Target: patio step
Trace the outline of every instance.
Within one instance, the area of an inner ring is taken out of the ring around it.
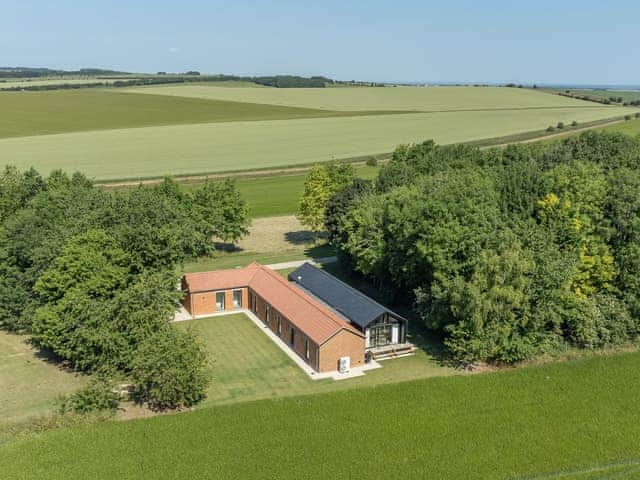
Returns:
[[[415,346],[411,344],[394,347],[391,346],[382,350],[375,351],[371,350],[371,356],[374,361],[383,360],[401,357],[413,354],[416,350]]]

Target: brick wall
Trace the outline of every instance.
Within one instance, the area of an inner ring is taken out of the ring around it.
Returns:
[[[185,307],[192,315],[197,316],[218,313],[216,309],[216,291],[212,291],[208,292],[194,293],[185,296],[183,303]],[[224,290],[225,296],[225,311],[229,311],[238,310],[233,305],[233,290],[242,290],[242,308],[248,308],[248,290],[245,286],[244,288]]]
[[[311,340],[306,335],[284,316],[261,297],[256,294],[256,312],[254,312],[268,327],[272,331],[282,339],[288,346],[314,369],[318,371],[318,356],[319,350],[318,345]],[[309,341],[309,358],[306,357],[306,346],[305,341]],[[291,328],[294,332],[294,342],[292,346],[290,342],[291,334]],[[268,322],[266,316],[266,306],[270,305]],[[278,317],[280,317],[280,331],[278,331]]]
[[[340,357],[346,356],[350,357],[351,368],[364,365],[365,342],[364,338],[346,330],[342,330],[326,342],[320,348],[320,361],[318,371],[323,372],[337,370]]]

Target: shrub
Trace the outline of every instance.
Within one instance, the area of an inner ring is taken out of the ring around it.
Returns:
[[[376,158],[372,156],[366,160],[366,165],[369,166],[377,166],[378,164],[378,162]]]
[[[640,118],[640,112],[636,113],[635,114],[635,118]]]
[[[558,122],[557,127],[559,129],[563,129],[565,126],[563,122]]]
[[[203,399],[209,382],[206,353],[202,344],[193,330],[180,331],[168,325],[163,329],[147,338],[139,347],[132,362],[131,377],[134,383],[134,397],[139,402],[145,402],[154,410],[173,409],[192,406]]]
[[[624,118],[625,121],[628,121],[632,119],[632,116],[630,115],[625,115]]]
[[[97,377],[91,379],[85,387],[63,398],[60,407],[61,414],[70,412],[79,413],[86,413],[96,411],[103,411],[108,410],[113,412],[117,409],[120,399],[120,394],[115,391],[113,382],[102,377]]]
[[[553,132],[555,129],[556,128],[552,126],[548,126],[550,127],[547,127],[546,131],[549,132]]]
[[[578,122],[574,120],[571,124],[572,127],[574,127],[578,126]]]

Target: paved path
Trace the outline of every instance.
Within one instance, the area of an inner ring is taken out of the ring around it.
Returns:
[[[329,257],[325,257],[292,261],[273,264],[265,265],[267,267],[274,270],[281,270],[285,269],[296,268],[304,264],[304,263],[321,264],[335,263],[338,260],[336,256]]]

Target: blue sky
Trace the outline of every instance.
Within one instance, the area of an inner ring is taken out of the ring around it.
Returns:
[[[199,70],[210,73],[261,74],[289,73],[305,75],[322,74],[344,80],[355,79],[384,81],[462,81],[609,84],[640,84],[640,63],[638,57],[640,1],[539,1],[455,0],[434,2],[405,0],[244,1],[164,0],[50,1],[0,0],[0,64],[4,66],[45,66],[57,68],[101,67],[140,72]]]

